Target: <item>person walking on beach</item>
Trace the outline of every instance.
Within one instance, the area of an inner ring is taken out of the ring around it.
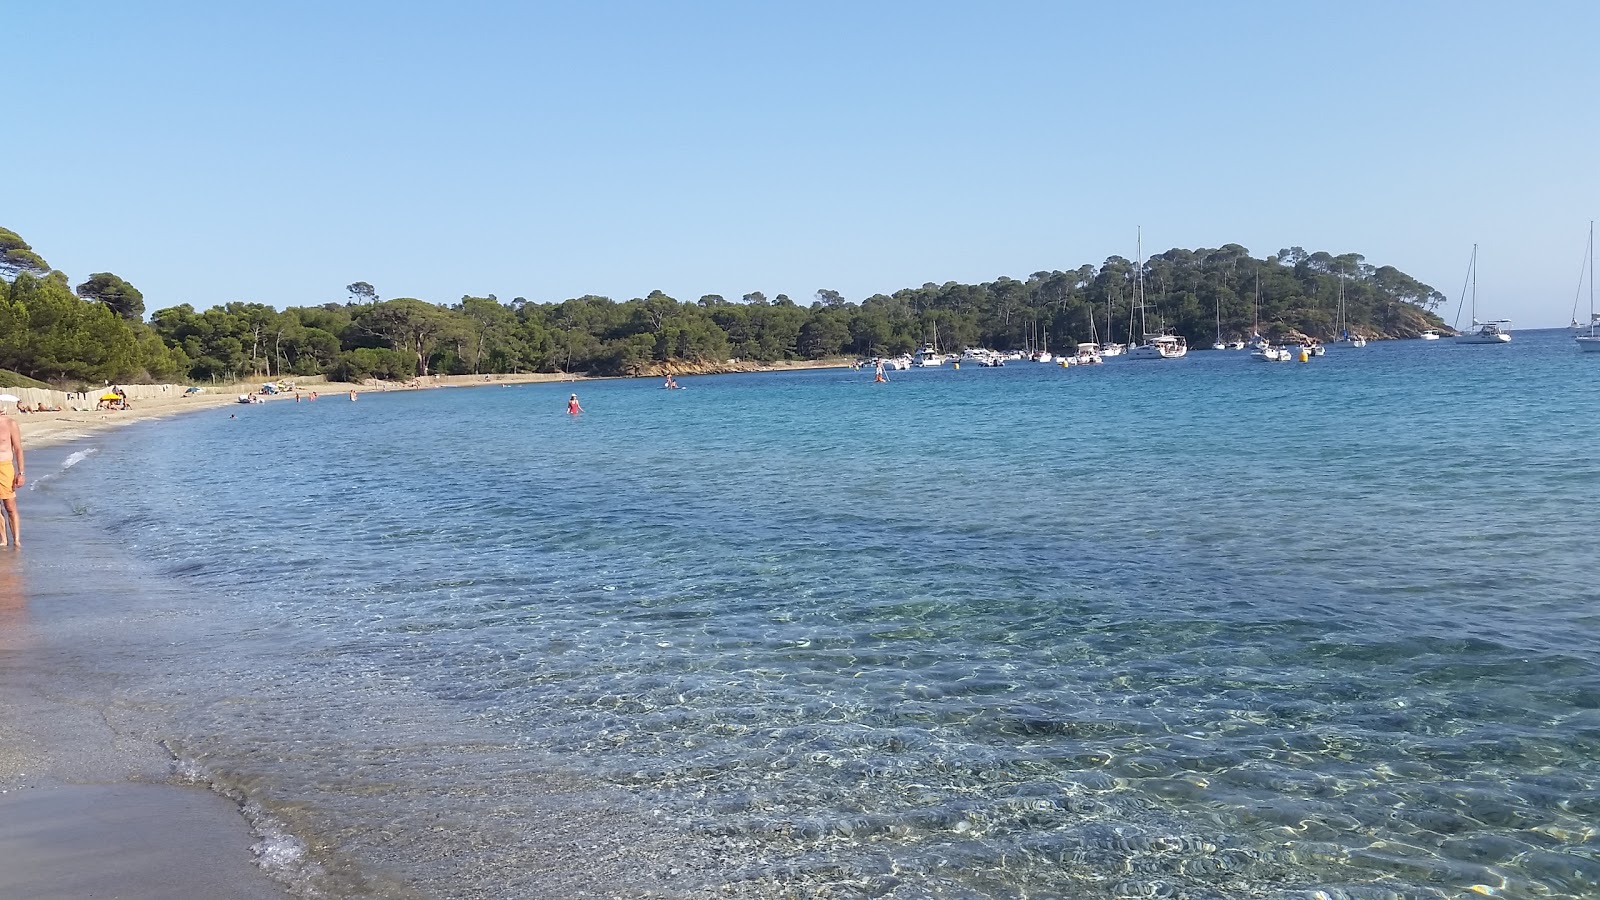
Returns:
[[[20,547],[20,524],[16,501],[16,491],[25,483],[23,446],[19,426],[15,420],[6,415],[4,408],[0,406],[0,502],[3,506],[5,525],[0,525],[0,546],[6,546],[5,524],[9,526],[11,544]]]
[[[575,393],[570,396],[568,404],[567,411],[569,415],[577,415],[583,412],[576,394]]]

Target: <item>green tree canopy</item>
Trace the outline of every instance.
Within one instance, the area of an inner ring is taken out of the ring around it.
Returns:
[[[50,266],[16,233],[0,226],[0,275],[10,280],[24,273],[42,276],[50,272]]]
[[[80,298],[103,303],[119,316],[132,321],[142,321],[145,309],[142,293],[132,285],[115,274],[103,272],[92,274],[88,280],[76,287],[75,292]]]

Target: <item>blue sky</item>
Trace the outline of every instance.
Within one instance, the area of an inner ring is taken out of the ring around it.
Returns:
[[[148,308],[245,300],[287,306],[346,300],[344,284],[365,279],[383,295],[450,303],[467,294],[554,301],[593,292],[624,300],[657,289],[683,300],[761,290],[807,303],[824,287],[853,300],[927,282],[982,281],[1134,255],[1135,227],[1143,227],[1145,252],[1241,243],[1259,257],[1295,245],[1393,264],[1448,294],[1451,319],[1473,243],[1479,244],[1479,311],[1528,327],[1565,324],[1572,312],[1590,219],[1600,215],[1596,57],[1600,3],[948,3],[944,2],[202,3],[47,2],[8,9],[4,59],[11,95],[0,220],[74,280],[112,270],[143,290]]]

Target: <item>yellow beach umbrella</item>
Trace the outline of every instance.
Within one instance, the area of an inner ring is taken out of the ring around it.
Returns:
[[[102,401],[113,401],[123,399],[115,393],[107,392],[99,398]]]

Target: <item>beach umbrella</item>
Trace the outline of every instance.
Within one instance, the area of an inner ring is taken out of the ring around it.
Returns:
[[[102,401],[114,401],[123,399],[120,396],[114,393],[107,392],[99,398]]]
[[[0,403],[10,403],[19,402],[20,398],[12,394],[6,393],[4,394],[0,394]]]

